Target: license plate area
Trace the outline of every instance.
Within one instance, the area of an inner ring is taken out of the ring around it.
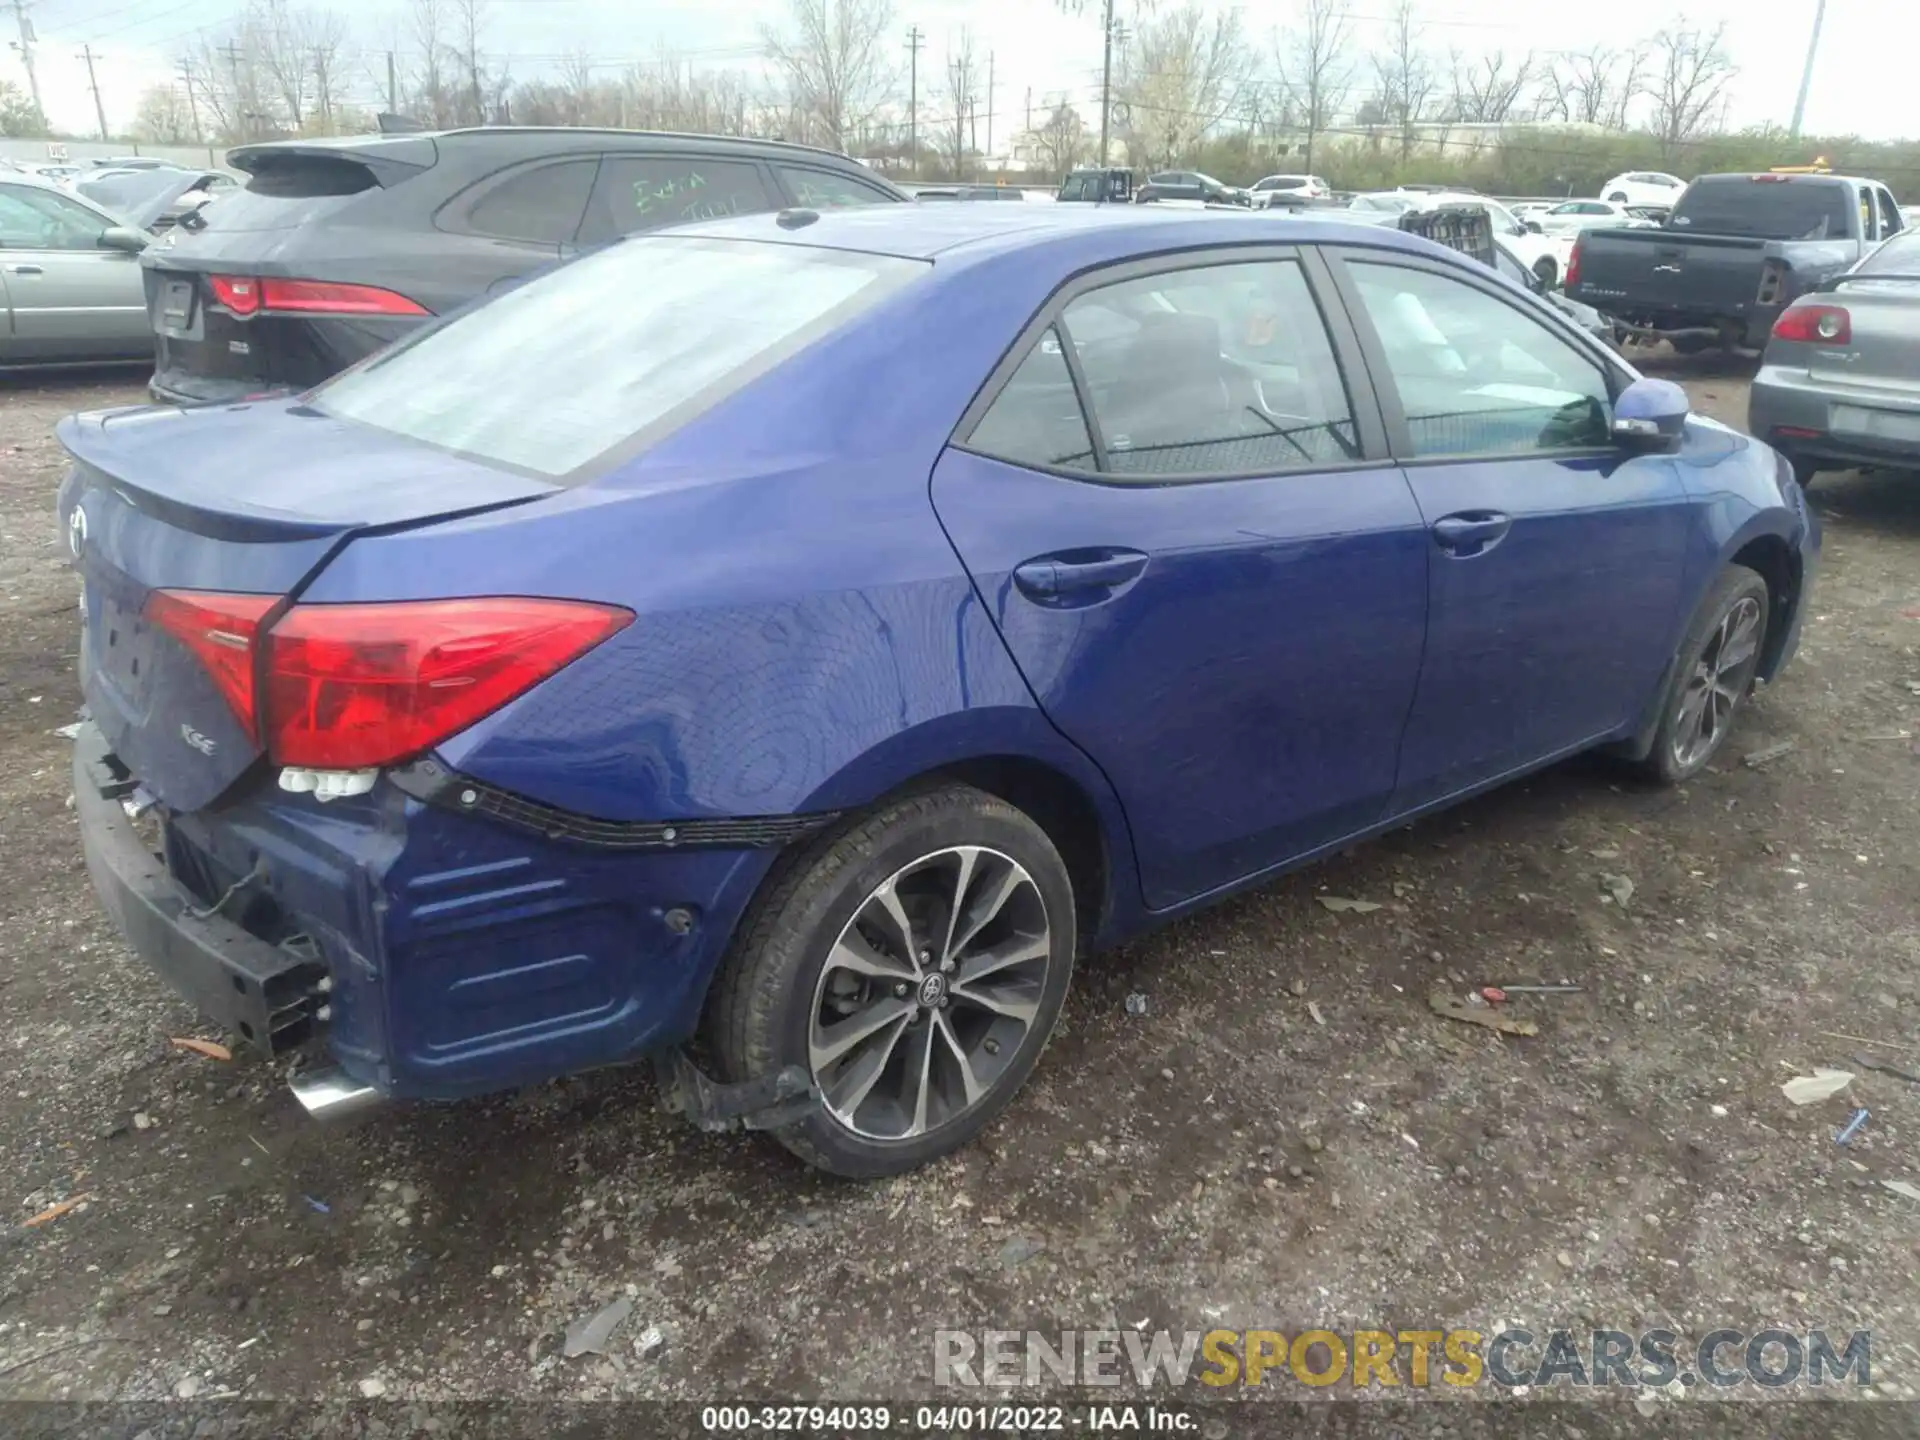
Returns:
[[[1858,436],[1870,439],[1920,445],[1920,414],[1836,404],[1832,408],[1829,427],[1833,432]]]
[[[184,339],[200,339],[201,335],[196,282],[191,278],[162,280],[156,300],[155,328],[170,337]]]

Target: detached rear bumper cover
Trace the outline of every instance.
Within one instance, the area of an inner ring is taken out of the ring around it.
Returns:
[[[144,844],[118,798],[125,785],[109,765],[107,744],[97,727],[88,721],[76,737],[72,760],[73,787],[87,869],[102,903],[134,950],[205,1016],[265,1053],[290,1048],[310,1032],[317,983],[326,973],[315,956],[272,945],[217,914],[204,914],[197,901],[169,875],[162,859]]]

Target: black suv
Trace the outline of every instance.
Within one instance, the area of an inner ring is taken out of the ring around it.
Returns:
[[[158,342],[152,395],[168,402],[213,402],[312,386],[438,315],[509,286],[531,271],[628,234],[682,222],[792,207],[821,208],[907,201],[906,194],[844,155],[781,142],[591,129],[488,128],[246,145],[230,152],[228,162],[249,179],[147,249],[144,259],[147,303]]]
[[[1196,200],[1214,204],[1250,206],[1249,192],[1228,186],[1203,172],[1181,171],[1168,171],[1151,174],[1138,193],[1138,200],[1144,203],[1168,199]]]

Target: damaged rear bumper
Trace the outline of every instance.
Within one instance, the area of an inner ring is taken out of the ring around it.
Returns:
[[[311,1037],[327,983],[327,971],[311,945],[268,943],[199,901],[172,878],[162,858],[145,844],[122,802],[134,783],[113,758],[98,727],[87,721],[75,737],[72,762],[73,790],[87,869],[99,899],[132,948],[202,1014],[265,1054],[293,1049]]]

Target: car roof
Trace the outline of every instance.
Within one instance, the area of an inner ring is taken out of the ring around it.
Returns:
[[[754,215],[688,225],[656,233],[757,240],[890,255],[911,259],[966,262],[1013,252],[1055,252],[1086,264],[1186,247],[1325,242],[1346,238],[1422,251],[1441,248],[1394,230],[1318,217],[1303,219],[1235,207],[1199,208],[1052,205],[1024,207],[878,205],[819,212],[818,218],[795,227],[796,211]]]

